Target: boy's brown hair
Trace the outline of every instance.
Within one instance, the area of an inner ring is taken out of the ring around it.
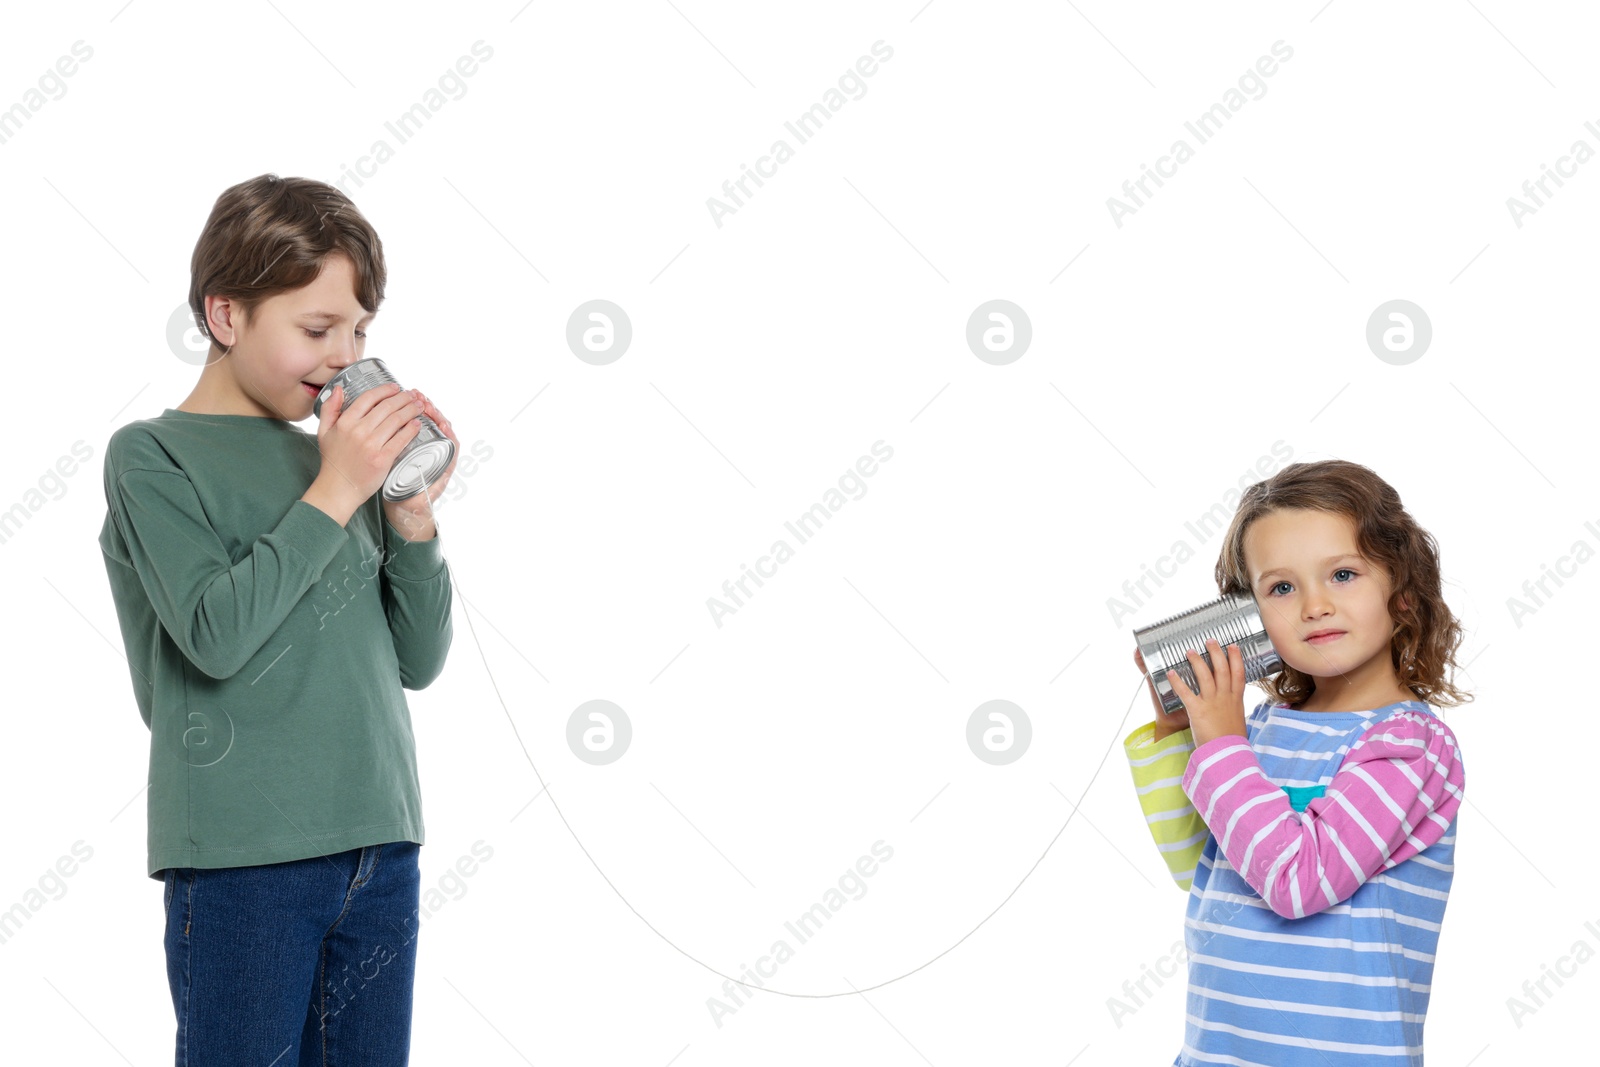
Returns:
[[[337,251],[349,257],[354,266],[356,299],[367,312],[376,312],[384,297],[386,274],[382,245],[374,229],[344,193],[317,180],[295,177],[283,178],[270,173],[233,185],[219,196],[197,242],[192,257],[189,302],[198,329],[211,340],[214,351],[228,351],[211,336],[206,320],[205,296],[214,294],[229,297],[239,307],[245,323],[260,304],[277,293],[305,286],[317,277],[327,256]]]
[[[1354,524],[1359,554],[1384,568],[1392,584],[1387,607],[1397,627],[1389,648],[1397,679],[1420,700],[1449,707],[1473,700],[1444,676],[1447,665],[1457,669],[1454,656],[1464,632],[1443,598],[1437,542],[1406,511],[1396,490],[1369,468],[1343,459],[1291,464],[1268,479],[1251,485],[1244,493],[1227,533],[1214,574],[1221,594],[1253,595],[1244,556],[1244,535],[1253,521],[1270,512],[1286,509],[1309,509],[1345,515]],[[1274,702],[1293,704],[1305,701],[1315,690],[1314,678],[1286,665],[1281,672],[1256,682]]]

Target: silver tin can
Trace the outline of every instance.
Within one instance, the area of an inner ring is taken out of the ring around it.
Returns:
[[[1246,682],[1253,682],[1281,670],[1284,664],[1267,636],[1257,603],[1252,596],[1232,594],[1133,631],[1150,680],[1167,714],[1183,710],[1183,702],[1166,677],[1167,669],[1175,670],[1190,690],[1198,694],[1200,689],[1186,654],[1192,648],[1209,667],[1212,663],[1206,648],[1207,639],[1215,639],[1224,651],[1232,644],[1237,644],[1244,656]]]
[[[421,429],[398,456],[381,489],[384,499],[392,501],[406,500],[423,492],[449,467],[455,452],[455,445],[427,415],[420,415]],[[319,416],[323,402],[330,397],[335,387],[343,388],[341,412],[362,393],[388,383],[399,384],[380,358],[365,358],[352,364],[328,380],[320,390],[314,402],[314,414]]]

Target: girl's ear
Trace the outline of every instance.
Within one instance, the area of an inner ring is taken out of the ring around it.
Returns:
[[[1408,611],[1410,607],[1410,600],[1409,596],[1402,593],[1396,601],[1396,609],[1400,611]],[[1401,623],[1395,620],[1393,629],[1393,633],[1398,633]]]

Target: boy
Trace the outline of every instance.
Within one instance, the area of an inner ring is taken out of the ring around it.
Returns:
[[[267,174],[231,187],[218,198],[194,250],[189,302],[213,349],[196,387],[178,407],[118,428],[106,446],[104,480],[108,511],[99,537],[142,719],[150,730],[147,873],[165,883],[167,971],[177,1019],[177,1064],[405,1064],[408,1059],[423,821],[412,730],[402,687],[420,691],[439,677],[450,645],[452,592],[431,510],[455,463],[422,495],[394,503],[376,493],[425,413],[455,442],[452,426],[427,399],[392,384],[366,391],[346,408],[338,391],[323,404],[315,437],[291,424],[309,417],[320,385],[362,356],[366,328],[381,304],[386,277],[380,239],[348,198],[323,182]]]

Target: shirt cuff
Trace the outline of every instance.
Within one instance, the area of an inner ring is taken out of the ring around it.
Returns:
[[[389,521],[386,515],[382,518],[385,542],[384,567],[390,577],[411,581],[426,581],[436,577],[444,568],[440,526],[435,518],[435,536],[425,541],[408,541]]]
[[[318,574],[333,561],[339,551],[349,538],[347,530],[324,511],[306,501],[297,499],[272,533],[284,538],[287,545],[296,551]]]
[[[1192,730],[1188,728],[1170,733],[1160,740],[1155,740],[1155,722],[1151,720],[1143,723],[1126,736],[1123,743],[1125,748],[1154,748],[1172,741],[1174,745],[1183,743],[1172,740],[1187,735],[1187,740],[1192,741]]]

